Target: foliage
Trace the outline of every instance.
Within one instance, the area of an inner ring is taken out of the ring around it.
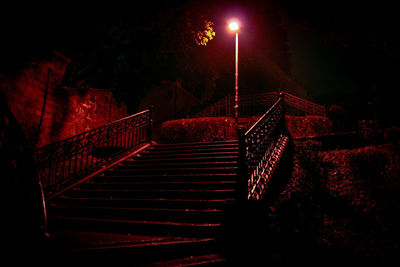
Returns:
[[[330,133],[332,130],[332,123],[329,119],[324,117],[311,115],[303,116],[292,116],[286,115],[285,118],[287,127],[290,133],[293,138],[299,138],[316,136]]]
[[[215,141],[214,140],[237,140],[237,129],[234,118],[228,117],[203,117],[201,118],[195,118],[174,120],[163,122],[162,126],[160,142],[161,141],[165,143],[188,142]],[[247,129],[255,123],[259,119],[259,115],[246,118],[241,118],[240,123],[243,128]]]
[[[76,47],[66,53],[72,57],[72,62],[67,70],[66,85],[81,85],[88,84],[92,87],[99,88],[115,88],[118,96],[126,101],[136,99],[136,103],[145,94],[146,88],[156,85],[163,80],[169,80],[174,81],[180,78],[188,91],[200,95],[212,85],[215,77],[213,66],[208,62],[205,47],[213,38],[215,34],[211,20],[191,8],[182,9],[172,5],[161,5],[152,9],[150,14],[149,10],[140,8],[133,10],[131,14],[122,14],[118,17],[104,18],[98,18],[85,29],[81,29],[82,35],[88,38],[77,38],[74,43]],[[194,73],[198,74],[193,81]]]
[[[237,135],[236,128],[234,127],[234,119],[229,117],[204,117],[206,118],[184,119],[163,122],[162,127],[160,140],[164,143],[191,142],[215,141],[218,140],[230,140],[237,139]]]
[[[213,26],[213,22],[205,20],[205,28],[204,30],[200,30],[196,32],[194,32],[194,37],[197,44],[200,45],[206,46],[209,41],[210,41],[214,38],[215,34],[215,33],[212,26]]]
[[[400,183],[398,179],[400,172],[399,156],[395,145],[368,146],[356,149],[349,149],[326,151],[321,151],[321,143],[313,141],[296,141],[293,173],[286,187],[281,194],[278,204],[274,206],[276,215],[282,213],[286,206],[295,203],[298,208],[290,211],[287,220],[295,216],[300,216],[302,220],[296,231],[307,237],[314,247],[322,253],[320,257],[333,262],[340,262],[345,259],[359,263],[374,263],[390,264],[397,263],[393,249],[399,248],[399,241],[391,234],[396,232],[398,223]],[[336,255],[333,259],[331,255]]]

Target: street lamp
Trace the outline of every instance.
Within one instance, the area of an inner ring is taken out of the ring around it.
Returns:
[[[230,30],[230,31],[235,32],[236,38],[235,60],[235,104],[234,108],[235,114],[235,121],[237,126],[238,124],[238,110],[239,106],[238,99],[238,39],[239,23],[236,21],[231,21],[228,26]]]

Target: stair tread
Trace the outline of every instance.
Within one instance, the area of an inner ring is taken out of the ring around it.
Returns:
[[[188,157],[174,158],[172,159],[168,157],[162,158],[156,160],[152,159],[146,159],[146,157],[134,157],[130,158],[125,161],[124,160],[124,164],[143,163],[153,163],[159,161],[177,161],[184,160],[189,161],[191,160],[196,161],[201,159],[202,160],[221,160],[219,159],[230,160],[236,159],[240,158],[236,155],[237,156],[224,156],[204,157]]]
[[[225,145],[238,144],[238,141],[236,140],[231,140],[229,141],[212,141],[196,142],[192,142],[174,143],[166,144],[164,143],[160,143],[153,146],[154,147],[176,147],[195,146],[214,146]]]
[[[189,184],[187,185],[194,184],[236,184],[236,180],[226,180],[222,181],[157,181],[149,182],[145,181],[133,182],[109,182],[105,183],[99,182],[89,182],[86,184],[95,185],[149,185],[158,184],[163,185],[180,184],[178,185],[185,184]]]
[[[180,168],[169,168],[164,170],[176,171],[178,170],[183,172],[186,171],[206,170],[235,170],[239,168],[237,166],[223,167],[210,167],[206,166],[203,168],[184,168],[186,167]],[[109,170],[106,172],[125,172],[134,171],[137,169],[131,168],[133,169],[129,169],[123,170],[125,169],[119,169],[117,168],[113,170]],[[140,169],[140,171],[149,170],[154,170],[151,168],[147,169]],[[150,165],[149,167],[151,167]]]
[[[236,140],[227,140],[223,141],[215,141],[197,142],[190,142],[174,143],[168,144],[164,143],[160,143],[155,146],[166,146],[164,147],[171,146],[187,145],[191,145],[198,144],[196,145],[213,144],[217,144],[234,143],[238,143],[238,141]]]
[[[206,166],[213,165],[232,164],[238,164],[238,160],[226,160],[224,161],[219,161],[199,162],[183,162],[166,163],[168,162],[162,163],[144,164],[143,165],[141,161],[134,162],[138,164],[127,164],[121,163],[117,166],[120,167],[128,167],[132,168],[141,167],[148,167],[150,166],[154,168],[155,167],[160,166],[164,167],[165,166],[174,166],[179,165],[183,167],[187,165],[197,165],[202,166],[202,165]]]
[[[56,205],[54,204],[50,206],[51,208],[64,209],[72,208],[77,209],[105,209],[114,210],[135,211],[150,211],[155,212],[159,211],[166,212],[188,212],[208,213],[210,212],[217,213],[224,212],[220,209],[208,209],[204,210],[194,209],[172,209],[152,208],[145,208],[117,207],[102,207],[94,206],[96,207],[90,206],[83,206],[63,205]]]
[[[197,243],[214,241],[216,239],[212,238],[185,238],[181,237],[176,240],[164,240],[147,242],[135,243],[130,243],[114,244],[99,246],[87,248],[81,248],[73,249],[76,251],[81,250],[79,251],[91,249],[92,250],[96,249],[97,250],[101,249],[102,250],[127,248],[132,247],[159,246],[163,246],[181,244]]]
[[[85,197],[76,197],[64,195],[63,195],[59,198],[66,199],[89,200],[93,200],[112,201],[154,201],[167,202],[165,201],[172,202],[221,202],[232,201],[236,200],[232,198],[230,199],[189,199],[169,198],[112,198],[102,197],[104,198],[98,197],[89,197],[91,198]]]
[[[68,242],[74,250],[97,249],[111,249],[109,248],[117,249],[123,247],[135,247],[158,246],[162,246],[174,244],[184,244],[193,243],[210,242],[215,241],[215,238],[184,237],[172,236],[153,236],[129,234],[96,232],[92,232],[73,230],[59,230],[54,232],[54,235]]]
[[[193,148],[205,148],[203,149],[210,148],[219,148],[236,147],[238,146],[238,142],[234,142],[230,143],[199,143],[189,144],[191,143],[179,145],[162,146],[158,145],[154,146],[149,150],[175,150]]]
[[[190,154],[194,154],[201,153],[207,151],[212,152],[210,151],[215,151],[220,153],[225,152],[234,152],[238,151],[238,147],[222,147],[224,148],[213,147],[209,148],[205,147],[197,147],[199,148],[172,150],[174,149],[168,150],[147,150],[141,153],[141,155],[156,154],[163,154],[161,155],[170,154],[179,154],[191,152]]]
[[[99,181],[88,182],[81,185],[81,189],[121,189],[182,189],[180,190],[187,189],[187,190],[194,189],[234,189],[237,183],[233,180],[227,180],[215,181],[215,178],[208,181],[201,181],[197,180],[189,181],[162,181],[162,179],[155,181],[145,181],[141,180],[137,181],[132,181],[124,179],[124,181],[119,180],[115,181],[111,181],[109,180],[105,182]]]
[[[96,222],[121,223],[136,224],[159,225],[177,226],[196,227],[217,227],[221,225],[220,223],[198,223],[186,222],[164,221],[141,220],[131,220],[103,218],[91,218],[81,217],[59,216],[49,216],[49,220],[71,220],[75,221]]]
[[[141,265],[141,267],[166,267],[164,266],[173,267],[173,266],[180,267],[184,267],[195,266],[211,264],[216,263],[220,263],[225,261],[225,259],[221,258],[219,254],[208,254],[206,255],[192,256],[178,259],[168,260],[159,261]]]
[[[140,155],[142,156],[134,159],[142,159],[167,158],[167,157],[171,159],[173,158],[186,157],[200,157],[214,155],[222,156],[227,155],[236,156],[238,155],[238,151],[220,152],[222,151],[218,152],[205,152],[191,153],[171,154],[167,154],[167,156],[164,154],[159,153],[149,154],[150,153]]]
[[[172,192],[206,192],[231,192],[235,190],[233,189],[87,189],[75,188],[71,190],[73,191],[84,192],[94,192],[92,191],[100,192]]]
[[[139,177],[144,178],[157,176],[158,177],[171,177],[169,176],[178,177],[193,177],[212,176],[216,176],[214,177],[223,176],[238,176],[238,174],[236,173],[190,173],[192,174],[185,173],[178,174],[180,173],[174,174],[168,174],[164,175],[154,174],[139,174],[132,176],[134,175],[124,175],[126,176],[120,175],[115,175],[108,173],[104,173],[104,174],[96,176],[94,177],[99,177],[104,178],[104,177],[108,178],[117,177],[125,177],[130,178],[134,177],[137,178]]]

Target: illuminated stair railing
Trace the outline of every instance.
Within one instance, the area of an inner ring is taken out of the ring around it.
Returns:
[[[262,114],[265,110],[265,105],[271,105],[277,100],[278,96],[278,92],[269,92],[265,93],[253,94],[239,96],[239,116],[252,116]],[[216,117],[221,116],[234,117],[234,96],[227,96],[207,107],[201,111],[194,115],[194,117]]]
[[[268,186],[270,180],[288,143],[289,139],[285,129],[284,118],[284,98],[282,93],[278,100],[272,106],[250,129],[245,132],[242,128],[238,130],[239,147],[239,172],[240,176],[239,187],[239,199],[262,199]]]
[[[239,116],[243,117],[259,115],[265,113],[265,106],[270,106],[276,102],[280,94],[279,92],[267,92],[265,93],[251,94],[239,96]],[[284,102],[286,114],[291,115],[309,115],[326,116],[326,108],[322,105],[317,104],[308,100],[303,99],[283,91],[281,93],[284,97]],[[216,117],[221,116],[234,117],[234,96],[227,96],[207,107],[193,116],[196,117]]]
[[[326,110],[325,106],[321,105],[315,103],[298,97],[293,95],[286,92],[282,92],[284,97],[285,107],[285,111],[287,114],[294,115],[314,115],[326,117]]]
[[[149,142],[151,137],[152,117],[150,109],[138,113],[100,127],[40,148],[36,150],[34,154],[44,191],[47,197],[55,193],[81,178],[102,168],[109,163]]]

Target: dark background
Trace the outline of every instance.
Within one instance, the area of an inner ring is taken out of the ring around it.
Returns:
[[[395,21],[396,9],[390,0],[371,3],[359,1],[268,1],[175,1],[162,3],[114,2],[101,5],[97,2],[90,5],[72,1],[42,4],[3,6],[1,10],[1,72],[15,72],[31,57],[47,57],[55,48],[72,59],[64,81],[66,85],[86,84],[98,88],[111,89],[119,100],[124,100],[133,112],[149,88],[158,85],[163,80],[181,80],[184,88],[205,102],[211,102],[234,91],[234,35],[226,30],[227,21],[234,16],[242,22],[239,38],[240,93],[264,92],[281,88],[323,104],[341,106],[358,119],[371,119],[375,117],[384,124],[398,124],[395,94],[397,89],[398,57],[398,32]],[[216,37],[205,46],[199,46],[193,40],[194,31],[201,30],[205,21],[213,21]],[[299,84],[298,89],[286,88],[282,74]],[[272,81],[271,77],[277,77],[278,82]]]

